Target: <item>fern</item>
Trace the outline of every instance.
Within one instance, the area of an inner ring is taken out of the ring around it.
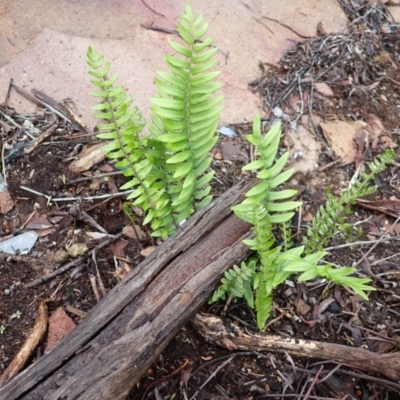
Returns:
[[[280,224],[279,225],[281,240],[283,243],[284,249],[285,251],[293,247],[294,245],[293,241],[291,228],[292,224],[291,223],[291,219]]]
[[[258,114],[254,120],[252,134],[246,135],[246,139],[255,147],[259,155],[259,158],[243,167],[243,170],[255,170],[260,181],[250,191],[246,193],[246,199],[238,205],[231,208],[239,218],[250,223],[254,222],[255,209],[258,203],[270,213],[269,217],[270,223],[282,223],[289,220],[293,217],[294,212],[287,212],[301,206],[300,202],[289,201],[277,203],[278,200],[286,199],[294,196],[298,191],[290,189],[279,191],[272,191],[278,186],[287,181],[294,174],[294,168],[281,173],[286,164],[289,154],[285,153],[275,162],[280,140],[280,123],[276,123],[266,135],[262,137],[261,130],[261,120]]]
[[[201,41],[202,36],[208,31],[208,23],[202,24],[203,15],[195,19],[191,7],[186,4],[184,13],[180,18],[177,28],[184,44],[170,42],[171,47],[179,56],[166,55],[165,61],[171,72],[159,72],[155,81],[158,88],[157,97],[152,99],[152,123],[149,129],[151,134],[143,139],[139,136],[145,124],[136,107],[132,107],[133,97],[128,96],[122,86],[115,86],[118,75],[108,78],[110,64],[104,61],[104,56],[90,47],[87,53],[88,63],[91,69],[89,72],[95,79],[90,82],[100,89],[90,93],[101,99],[101,103],[93,107],[96,112],[94,116],[106,122],[99,126],[99,138],[110,141],[103,149],[109,158],[118,159],[116,167],[122,170],[124,175],[130,178],[120,189],[135,189],[128,197],[134,205],[142,208],[145,212],[144,224],[151,223],[152,235],[165,238],[173,233],[185,219],[193,213],[209,204],[212,199],[210,182],[213,177],[213,171],[206,173],[212,160],[208,155],[217,140],[216,132],[217,122],[222,108],[219,104],[223,96],[213,97],[214,93],[223,85],[212,81],[220,73],[209,70],[216,62],[214,55],[217,49],[211,48],[212,38]]]
[[[329,243],[336,233],[348,230],[345,221],[345,216],[352,213],[351,206],[355,204],[357,198],[371,194],[377,190],[376,186],[370,186],[370,182],[374,180],[376,175],[384,171],[394,158],[395,154],[394,150],[388,149],[372,162],[367,164],[371,172],[369,174],[362,172],[362,181],[356,180],[349,190],[342,192],[339,200],[331,194],[327,192],[327,201],[319,209],[306,233],[302,239],[303,243],[306,247],[306,253],[310,254],[316,251],[322,251],[323,247]]]
[[[212,38],[200,42],[200,38],[208,31],[208,23],[202,24],[203,16],[198,17],[195,21],[191,8],[186,4],[185,12],[180,18],[178,25],[178,31],[183,40],[183,44],[170,42],[171,46],[181,57],[167,55],[165,59],[171,73],[159,72],[155,82],[158,87],[158,94],[156,98],[151,99],[153,115],[150,130],[157,140],[162,144],[151,157],[153,163],[162,161],[164,172],[163,178],[171,206],[170,212],[177,223],[185,219],[193,212],[204,207],[212,201],[209,183],[213,177],[214,171],[205,174],[212,160],[208,154],[217,141],[216,131],[218,118],[222,108],[219,104],[222,100],[222,96],[213,97],[214,93],[223,85],[212,81],[220,73],[208,71],[218,61],[213,57],[217,49],[211,48]]]
[[[211,299],[210,298],[210,303],[217,301],[220,299],[225,300],[228,293],[237,298],[244,297],[248,304],[253,308],[254,306],[254,299],[253,295],[252,282],[256,269],[256,265],[258,261],[257,257],[253,257],[241,263],[241,266],[234,265],[230,270],[226,271],[223,278],[222,277],[220,287],[215,290]]]
[[[291,177],[293,170],[282,172],[287,160],[287,154],[283,155],[275,162],[280,136],[280,127],[277,123],[263,138],[260,127],[260,118],[256,117],[253,126],[253,134],[246,137],[254,145],[260,157],[243,168],[256,171],[260,182],[247,193],[244,202],[231,208],[238,217],[254,225],[254,237],[243,241],[257,253],[258,262],[254,263],[254,255],[251,267],[244,262],[240,270],[226,271],[225,280],[210,301],[227,296],[244,297],[244,291],[248,291],[248,286],[236,285],[236,278],[241,277],[242,272],[250,269],[252,273],[252,288],[255,293],[255,300],[247,303],[256,309],[258,329],[263,330],[272,310],[273,290],[293,274],[299,274],[298,281],[306,281],[321,277],[333,283],[349,287],[365,299],[368,299],[366,291],[375,289],[369,285],[370,279],[348,276],[356,272],[355,268],[335,268],[332,264],[318,265],[319,261],[328,253],[318,250],[321,243],[325,243],[325,237],[333,234],[327,231],[336,229],[336,224],[345,225],[343,215],[349,212],[349,206],[355,202],[355,198],[372,192],[376,189],[367,185],[394,157],[394,152],[390,150],[383,153],[380,158],[369,165],[371,174],[363,174],[363,182],[357,181],[348,192],[344,192],[338,201],[329,193],[328,200],[313,220],[313,224],[308,233],[314,235],[302,246],[293,248],[288,232],[290,220],[294,213],[290,211],[302,204],[294,201],[276,202],[279,200],[286,199],[296,194],[295,190],[271,191]],[[281,246],[276,246],[272,231],[274,224],[279,224],[283,231],[284,250]],[[310,242],[318,240],[319,244],[310,247]],[[247,278],[246,285],[251,282]]]

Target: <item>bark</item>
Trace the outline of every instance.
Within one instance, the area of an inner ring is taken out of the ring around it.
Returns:
[[[290,354],[303,357],[318,358],[345,364],[366,371],[380,372],[396,382],[400,382],[400,354],[396,353],[378,354],[362,348],[356,348],[343,345],[293,338],[289,338],[277,335],[262,334],[256,333],[248,333],[227,321],[215,316],[197,314],[193,321],[194,324],[199,333],[207,340],[225,347],[231,350],[238,350],[287,352]]]
[[[229,208],[239,202],[252,183],[241,182],[212,204],[194,215],[182,230],[170,238],[137,267],[102,300],[93,309],[81,324],[51,351],[0,389],[0,400],[22,399],[28,400],[114,399],[123,399],[185,322],[209,297],[225,270],[246,257],[248,249],[241,241],[250,234],[250,226],[236,218]]]

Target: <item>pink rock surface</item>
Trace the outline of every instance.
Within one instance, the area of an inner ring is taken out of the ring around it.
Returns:
[[[174,29],[184,6],[184,1],[138,0],[105,1],[101,0],[84,1],[20,0],[2,0],[0,8],[0,99],[4,99],[11,77],[15,84],[28,90],[35,88],[58,100],[70,98],[76,103],[77,111],[92,129],[95,124],[89,107],[95,102],[87,93],[90,89],[85,58],[87,47],[91,45],[102,52],[112,64],[114,72],[120,72],[120,81],[137,100],[137,105],[149,121],[149,99],[156,91],[154,84],[154,71],[166,69],[163,60],[164,53],[171,52],[167,41],[177,37],[164,33],[148,30],[143,27],[151,24],[168,29]],[[259,76],[258,62],[277,62],[286,50],[302,38],[289,29],[268,17],[281,22],[303,36],[315,36],[317,24],[322,22],[326,32],[335,32],[345,28],[347,21],[336,0],[307,0],[300,2],[289,0],[245,0],[232,2],[204,0],[190,0],[195,14],[204,13],[210,24],[209,34],[215,37],[214,44],[220,47],[218,69],[222,71],[220,79],[225,85],[222,91],[225,97],[221,124],[249,121],[262,109],[259,98],[248,89],[248,82]],[[10,103],[20,111],[34,111],[34,106],[22,99],[19,95],[13,94]]]
[[[45,353],[49,352],[58,343],[71,331],[77,326],[72,319],[66,314],[62,307],[59,307],[49,319],[49,324],[47,340],[45,348]]]

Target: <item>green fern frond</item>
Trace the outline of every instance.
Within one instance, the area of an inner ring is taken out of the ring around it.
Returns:
[[[264,137],[261,132],[261,120],[259,114],[254,118],[253,129],[253,133],[245,136],[247,140],[254,145],[259,158],[243,167],[243,170],[252,170],[257,171],[257,177],[261,180],[251,190],[246,193],[246,199],[238,205],[231,208],[239,218],[252,224],[254,220],[255,207],[258,203],[262,206],[270,213],[269,217],[270,223],[283,223],[293,218],[294,212],[289,212],[300,206],[302,202],[287,201],[281,202],[277,202],[277,200],[287,199],[295,195],[298,191],[289,189],[280,191],[274,191],[277,187],[290,179],[294,172],[294,168],[283,172],[282,171],[286,164],[288,157],[288,153],[283,154],[276,162],[275,159],[277,155],[281,133],[280,128],[280,123],[275,124]]]
[[[291,273],[301,273],[298,279],[300,281],[308,281],[320,277],[325,278],[330,282],[343,286],[346,286],[353,290],[366,300],[369,300],[366,291],[372,291],[377,290],[373,287],[366,284],[372,281],[370,278],[365,278],[353,277],[347,276],[356,272],[356,269],[352,267],[346,267],[334,268],[333,264],[329,263],[325,265],[316,265],[316,263],[326,255],[326,252],[319,252],[304,257],[304,263],[296,262],[291,263],[284,267],[284,271]]]
[[[203,15],[195,19],[190,6],[186,4],[184,13],[180,18],[178,25],[178,32],[183,40],[183,44],[170,42],[171,46],[180,57],[169,55],[164,58],[171,72],[158,72],[158,77],[155,82],[158,88],[158,96],[152,99],[152,125],[149,129],[163,146],[161,151],[164,155],[163,160],[165,171],[163,178],[167,184],[167,194],[171,200],[173,218],[178,222],[186,218],[190,213],[206,206],[212,201],[210,182],[213,176],[213,171],[205,174],[213,158],[207,157],[217,140],[216,131],[218,119],[222,108],[219,104],[222,100],[222,96],[214,97],[215,92],[223,86],[219,83],[211,82],[219,73],[208,71],[218,61],[213,57],[217,49],[211,48],[212,38],[207,39],[201,43],[200,38],[208,31],[208,23],[202,24]]]
[[[292,226],[291,221],[292,220],[289,220],[279,224],[279,228],[281,233],[281,239],[283,243],[283,247],[285,251],[293,247],[294,243],[293,243],[291,227]]]
[[[243,296],[252,309],[254,306],[254,301],[252,289],[252,282],[256,269],[257,258],[253,257],[244,262],[242,262],[240,268],[235,264],[232,268],[225,272],[224,276],[221,280],[221,284],[214,292],[209,302],[210,303],[218,301],[220,299],[225,300],[227,296],[231,295],[237,298],[242,298]]]
[[[140,207],[147,213],[143,224],[152,222],[152,227],[155,231],[160,226],[170,226],[161,233],[165,238],[171,230],[171,221],[168,207],[160,207],[164,197],[164,187],[160,182],[161,175],[152,165],[146,156],[148,145],[148,139],[138,137],[146,124],[137,108],[133,106],[134,96],[128,96],[123,87],[114,85],[119,75],[114,75],[109,79],[107,75],[110,68],[110,63],[104,61],[104,55],[89,47],[87,54],[87,61],[90,68],[89,73],[95,78],[90,82],[99,89],[89,93],[102,101],[92,108],[96,111],[93,116],[105,122],[98,126],[99,133],[96,137],[109,141],[102,149],[107,153],[107,157],[119,160],[116,164],[116,168],[122,170],[124,176],[131,179],[122,186],[120,190],[135,189],[127,198],[133,200],[133,205]]]
[[[266,285],[262,285],[257,291],[255,300],[256,316],[257,325],[260,331],[264,331],[266,322],[269,318],[272,310],[273,297],[271,291],[267,291]]]
[[[387,150],[374,160],[368,164],[370,174],[362,172],[362,180],[357,179],[351,187],[346,191],[342,192],[340,198],[336,198],[331,194],[327,192],[327,201],[319,209],[306,233],[302,239],[303,243],[306,247],[306,253],[310,254],[316,251],[321,251],[337,233],[346,230],[345,220],[345,216],[352,213],[351,206],[355,204],[357,198],[371,194],[376,191],[376,186],[370,186],[371,181],[375,179],[376,175],[384,171],[394,158],[395,154],[393,149]]]

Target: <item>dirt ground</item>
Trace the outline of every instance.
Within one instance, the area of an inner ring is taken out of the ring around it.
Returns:
[[[49,333],[47,341],[78,324],[96,303],[98,299],[144,259],[147,251],[157,244],[140,223],[141,217],[133,212],[135,231],[131,228],[132,222],[123,211],[124,197],[118,195],[118,187],[125,183],[122,176],[108,160],[87,161],[79,168],[75,162],[86,153],[95,154],[93,146],[99,142],[94,136],[80,132],[77,126],[65,121],[41,106],[34,115],[23,115],[8,107],[6,98],[0,106],[4,170],[10,198],[0,198],[3,214],[0,218],[0,241],[28,231],[37,231],[38,239],[29,255],[0,253],[0,372],[6,369],[31,331],[40,301],[48,300],[49,314],[61,313],[61,332]],[[399,144],[400,74],[399,44],[400,26],[392,22],[384,7],[361,1],[356,8],[353,2],[340,2],[349,18],[348,32],[328,36],[321,25],[315,38],[304,39],[276,65],[262,64],[263,77],[249,85],[264,101],[263,119],[267,121],[282,114],[285,135],[281,147],[290,150],[294,145],[288,131],[296,124],[305,128],[319,148],[315,168],[304,173],[297,173],[292,181],[304,205],[299,220],[300,234],[306,229],[326,195],[327,188],[337,195],[347,186],[357,169],[387,148],[397,149]],[[329,244],[330,252],[329,261],[341,266],[357,265],[360,273],[372,277],[375,290],[367,303],[345,289],[319,281],[300,284],[294,279],[286,282],[275,290],[273,312],[266,333],[277,333],[283,336],[366,348],[378,354],[398,351],[400,346],[399,248],[400,242],[398,156],[393,165],[376,179],[377,192],[369,198],[374,209],[359,202],[349,220],[355,227],[348,238],[337,237]],[[339,399],[399,399],[400,384],[380,374],[331,361],[298,357],[285,353],[233,352],[203,340],[188,321],[129,395],[128,399],[259,399],[264,398]],[[217,172],[212,191],[217,196],[245,177],[240,168],[252,157],[243,135],[251,129],[250,125],[230,126],[238,133],[237,137],[221,136],[213,152],[212,168]],[[226,318],[250,332],[256,330],[254,312],[243,301],[205,305],[202,311]],[[328,135],[328,125],[337,122],[362,122],[365,135],[350,137],[351,153],[334,146],[343,139]],[[51,135],[29,153],[20,146],[48,129],[54,120],[55,125]],[[67,271],[29,288],[25,286],[72,263]],[[122,237],[110,240],[108,245],[87,255],[106,238],[122,232]],[[307,161],[306,149],[291,158],[294,164]],[[39,347],[31,362],[44,354],[45,340]]]

